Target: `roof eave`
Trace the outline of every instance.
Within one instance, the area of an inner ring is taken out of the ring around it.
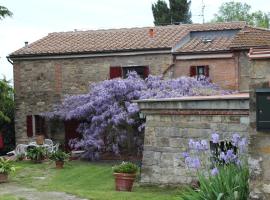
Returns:
[[[13,60],[19,59],[36,58],[44,58],[49,57],[51,58],[56,57],[54,58],[63,57],[75,57],[97,57],[108,56],[113,55],[111,56],[120,55],[129,55],[140,54],[147,53],[145,54],[164,53],[171,53],[171,47],[165,47],[163,48],[154,48],[134,49],[117,50],[103,51],[96,51],[88,52],[90,51],[80,52],[75,52],[55,53],[47,53],[27,54],[11,54],[6,58]]]
[[[223,49],[225,50],[221,50],[207,51],[191,51],[183,52],[185,51],[181,52],[173,52],[174,55],[182,55],[197,54],[210,54],[223,53],[227,53],[232,51],[229,49]]]

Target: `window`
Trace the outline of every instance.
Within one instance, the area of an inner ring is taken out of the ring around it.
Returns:
[[[190,77],[196,77],[198,78],[203,76],[205,77],[209,77],[209,66],[205,65],[206,66],[201,65],[203,66],[191,66],[190,69]]]
[[[119,77],[126,78],[128,73],[128,72],[132,71],[136,71],[138,75],[142,78],[147,78],[149,74],[149,67],[147,66],[131,66],[125,67],[115,66],[111,66],[110,69],[110,79],[116,78]]]
[[[27,135],[28,137],[32,137],[36,135],[37,134],[42,134],[46,135],[45,121],[44,117],[38,116],[40,115],[28,115],[26,120],[27,126]]]

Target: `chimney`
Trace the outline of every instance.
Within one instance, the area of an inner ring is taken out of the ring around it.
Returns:
[[[149,31],[149,37],[153,38],[155,34],[154,29],[155,28],[150,28]]]
[[[25,47],[28,47],[28,41],[23,42],[25,43]]]

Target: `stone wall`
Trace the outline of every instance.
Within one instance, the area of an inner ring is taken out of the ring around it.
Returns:
[[[239,91],[244,92],[249,92],[249,82],[250,78],[251,64],[247,54],[249,53],[246,51],[242,51],[238,53],[238,61],[237,61],[239,64]]]
[[[154,54],[152,55],[122,56],[114,57],[83,58],[71,59],[25,60],[14,60],[14,79],[15,95],[16,111],[15,116],[16,142],[19,143],[27,142],[29,139],[26,134],[26,115],[36,115],[42,112],[50,111],[53,105],[59,103],[62,98],[68,94],[79,94],[87,92],[89,84],[95,82],[107,79],[109,78],[109,66],[116,66],[148,65],[150,69],[150,74],[159,75],[172,63],[172,54]],[[64,132],[63,125],[60,125],[57,129],[53,123],[51,129],[49,125],[48,130],[57,130],[57,132],[48,135],[64,139]]]
[[[206,139],[210,142],[211,134],[215,131],[219,132],[223,139],[229,138],[236,132],[243,136],[247,136],[249,123],[249,103],[248,94],[213,97],[189,97],[176,99],[154,100],[144,100],[138,101],[141,110],[146,116],[146,122],[144,146],[143,158],[142,165],[141,182],[147,184],[182,184],[189,183],[191,179],[190,173],[186,168],[183,161],[181,152],[186,151],[189,139]]]
[[[256,99],[256,95],[255,90],[258,88],[270,88],[270,58],[267,59],[258,59],[252,60],[251,70],[250,87],[250,127],[249,131],[250,137],[250,147],[249,145],[251,159],[254,169],[255,169],[251,175],[250,185],[251,191],[251,195],[252,199],[257,199],[270,200],[270,130],[262,131],[256,131],[256,105],[257,107]],[[270,113],[270,107],[266,108]]]

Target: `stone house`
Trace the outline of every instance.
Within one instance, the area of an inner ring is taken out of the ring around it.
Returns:
[[[16,137],[17,143],[26,142],[38,133],[44,133],[49,137],[56,140],[68,142],[72,138],[76,137],[76,122],[48,122],[38,114],[52,110],[53,105],[58,103],[67,95],[80,94],[86,92],[90,83],[116,77],[125,77],[128,71],[133,70],[137,71],[140,76],[144,78],[149,74],[158,75],[162,74],[166,77],[190,76],[205,75],[222,87],[241,91],[248,90],[249,70],[249,61],[247,55],[249,47],[260,47],[269,44],[269,31],[248,26],[243,22],[231,22],[231,23],[175,25],[139,28],[79,31],[52,33],[41,39],[30,44],[26,43],[24,47],[10,54],[7,58],[13,64],[14,72],[15,101],[16,105],[15,121]]]

